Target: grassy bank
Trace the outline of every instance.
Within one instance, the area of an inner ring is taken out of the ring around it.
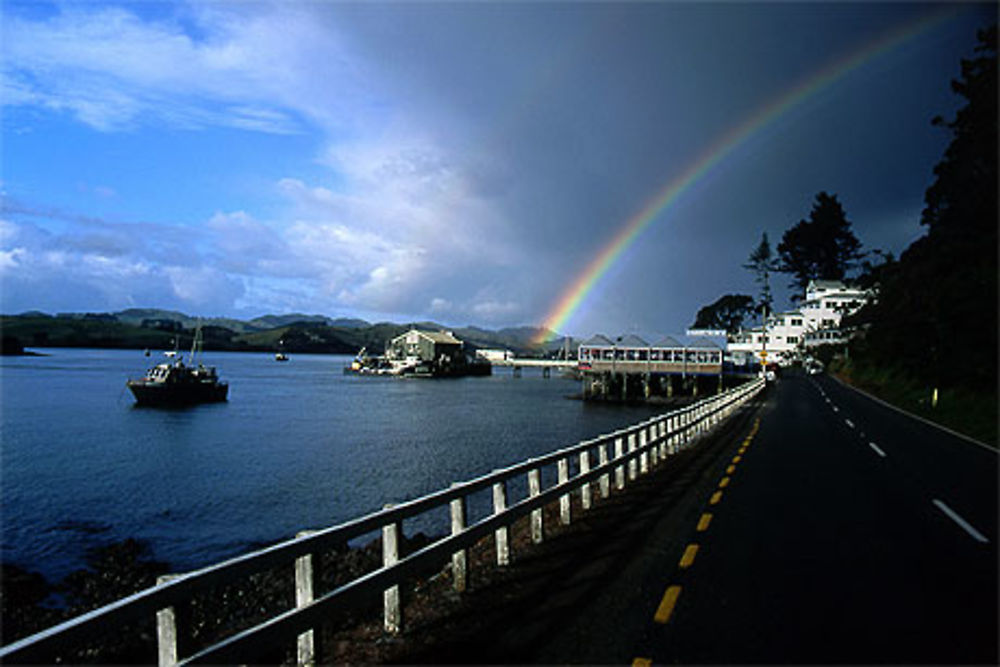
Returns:
[[[994,448],[998,448],[998,397],[996,389],[986,392],[957,387],[939,388],[936,406],[933,401],[934,388],[898,370],[854,363],[848,360],[835,359],[829,367],[830,371],[844,381],[906,411],[973,438]]]

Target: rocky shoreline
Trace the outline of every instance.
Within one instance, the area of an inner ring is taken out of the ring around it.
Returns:
[[[402,586],[404,631],[394,636],[383,630],[380,595],[335,626],[321,627],[318,634],[318,662],[324,664],[369,664],[467,662],[463,647],[475,646],[475,636],[489,635],[495,609],[508,609],[525,590],[523,567],[548,563],[557,554],[570,554],[593,549],[589,536],[597,525],[609,523],[606,513],[622,511],[642,496],[643,492],[616,494],[596,501],[594,509],[583,515],[578,498],[573,499],[574,524],[560,526],[558,502],[545,507],[546,544],[532,544],[528,516],[511,525],[510,544],[520,566],[496,567],[493,537],[486,537],[469,550],[468,592],[460,595],[453,590],[449,563],[432,567]],[[148,546],[134,539],[93,550],[86,570],[76,571],[54,586],[40,576],[12,566],[4,566],[1,584],[3,645],[150,586],[170,569],[166,564],[151,559]],[[241,582],[206,591],[192,600],[188,613],[191,640],[187,654],[294,607],[294,578],[292,566],[257,574]],[[63,656],[56,662],[86,664],[155,664],[157,655],[155,619],[151,618],[135,627],[123,628],[113,637],[98,638],[90,645]],[[320,595],[382,566],[381,540],[377,538],[364,546],[320,553]],[[254,664],[295,664],[294,641],[253,657]],[[404,540],[400,551],[404,555],[427,545],[430,539],[419,533]],[[52,594],[62,596],[66,606],[58,608],[45,604]],[[654,481],[647,477],[632,485],[636,488],[649,487]]]
[[[149,545],[133,538],[91,550],[85,569],[75,571],[57,583],[48,582],[42,575],[5,563],[0,580],[0,612],[4,645],[45,629],[156,584],[157,578],[170,572],[168,564],[152,559]],[[433,636],[421,630],[458,610],[461,600],[451,587],[450,566],[444,565],[428,570],[404,589],[404,617],[408,629],[398,636],[387,635],[382,628],[380,597],[334,627],[322,628],[318,644],[322,662],[331,664],[388,663],[427,650]],[[291,567],[251,575],[243,582],[207,591],[192,600],[189,611],[191,650],[196,650],[294,607],[294,575]],[[152,618],[136,627],[124,629],[112,637],[96,638],[90,645],[61,657],[58,662],[88,664],[147,664],[156,661],[156,621]],[[382,567],[381,538],[377,538],[362,547],[341,549],[320,555],[322,591],[327,591]],[[470,587],[484,586],[505,575],[495,566],[493,541],[488,537],[470,550]],[[268,655],[255,656],[255,662],[263,664],[295,664],[294,646],[280,646]],[[520,551],[530,549],[530,534],[526,519],[516,522],[511,531],[512,547]],[[419,533],[404,540],[402,555],[427,546],[430,538]],[[558,533],[558,505],[546,508],[547,522]]]

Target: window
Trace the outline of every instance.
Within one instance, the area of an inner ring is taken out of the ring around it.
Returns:
[[[796,344],[799,342],[799,338],[796,336],[788,336],[787,338],[787,342],[791,344]]]
[[[791,326],[801,326],[802,324],[802,319],[797,319],[793,318],[791,321]]]

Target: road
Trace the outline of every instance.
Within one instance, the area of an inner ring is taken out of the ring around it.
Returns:
[[[671,458],[661,470],[589,516],[580,532],[547,542],[542,552],[518,558],[503,579],[471,596],[458,622],[437,628],[434,646],[410,656],[410,662],[591,664],[628,663],[993,663],[997,662],[998,540],[997,453],[877,403],[829,378],[789,375],[693,449]]]
[[[685,562],[665,563],[658,599],[645,603],[649,623],[632,657],[659,663],[997,663],[997,454],[876,403],[829,378],[791,377],[779,382],[751,427],[720,475],[715,505],[707,499],[700,522],[688,533]]]

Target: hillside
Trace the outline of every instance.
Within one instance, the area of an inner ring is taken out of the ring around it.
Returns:
[[[64,313],[53,316],[37,312],[0,316],[0,330],[11,345],[5,349],[60,347],[78,347],[148,349],[171,349],[176,338],[181,349],[190,346],[199,319],[179,312],[154,309],[130,309],[113,313]],[[332,319],[319,315],[290,314],[286,315],[266,315],[247,321],[224,318],[200,318],[205,349],[236,351],[274,351],[281,347],[289,353],[319,353],[354,354],[364,347],[373,352],[381,352],[389,340],[412,327],[429,330],[446,328],[434,322],[424,322],[403,324],[384,322],[373,324],[357,319]],[[534,355],[554,346],[554,342],[541,348],[532,342],[539,330],[529,327],[492,331],[475,327],[452,330],[470,348],[498,348],[509,349],[520,355]]]

